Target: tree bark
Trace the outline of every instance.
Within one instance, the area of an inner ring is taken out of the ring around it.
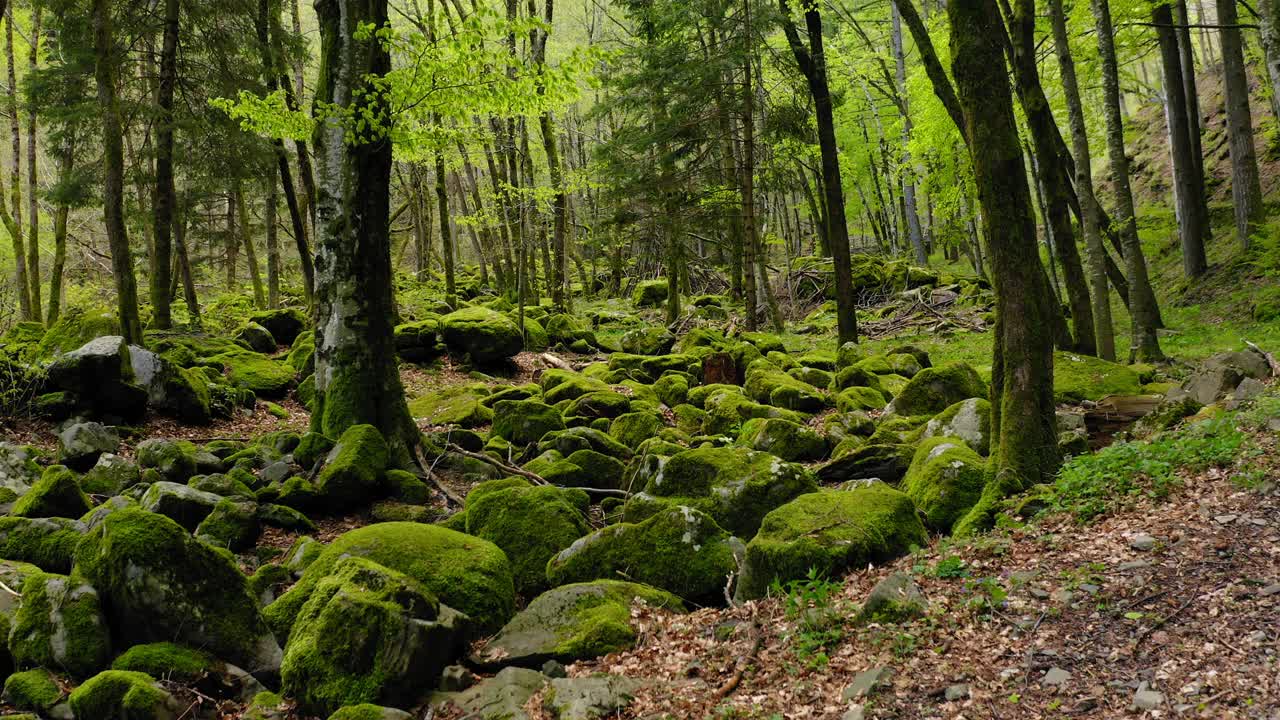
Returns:
[[[1203,188],[1203,154],[1201,136],[1202,129],[1199,98],[1196,77],[1194,51],[1188,26],[1190,22],[1186,0],[1176,0],[1172,6],[1174,20],[1175,30],[1182,71],[1182,83],[1186,100],[1186,115],[1189,134],[1192,146],[1192,156],[1194,160],[1199,184]]]
[[[1124,127],[1120,109],[1119,81],[1109,0],[1092,0],[1096,34],[1102,68],[1104,96],[1103,109],[1107,130],[1108,156],[1116,199],[1116,214],[1129,284],[1129,310],[1132,322],[1130,361],[1151,362],[1163,360],[1156,332],[1159,323],[1158,310],[1148,277],[1146,262],[1137,232],[1136,220],[1124,144]]]
[[[896,70],[897,93],[900,100],[900,110],[903,122],[902,131],[902,157],[900,163],[905,169],[902,181],[903,187],[904,208],[906,217],[908,238],[914,252],[916,264],[922,266],[928,266],[928,254],[925,246],[920,224],[911,156],[907,149],[913,127],[907,100],[905,57],[900,14],[896,5],[891,6],[892,25],[892,41]]]
[[[5,223],[12,237],[17,273],[15,287],[20,299],[20,311],[24,321],[40,320],[38,292],[33,303],[31,286],[39,287],[39,279],[30,277],[34,273],[29,265],[29,250],[23,236],[21,176],[21,132],[17,98],[17,86],[14,54],[13,7],[6,8],[5,18],[6,34],[6,57],[8,85],[6,93],[6,106],[10,119],[12,150],[10,161],[10,182],[9,193],[12,203],[12,214],[6,213]]]
[[[172,297],[170,292],[172,267],[171,238],[175,197],[173,160],[174,128],[173,104],[177,70],[177,49],[179,36],[180,0],[164,0],[164,26],[156,98],[157,113],[156,124],[155,179],[153,194],[154,232],[154,245],[151,257],[150,296],[153,312],[153,322],[158,329],[165,330],[172,326],[170,302]]]
[[[115,87],[114,72],[117,58],[114,42],[109,0],[92,0],[92,11],[95,51],[95,74],[103,140],[104,174],[103,190],[104,206],[104,219],[112,260],[113,274],[117,292],[117,306],[121,332],[127,343],[140,345],[144,343],[138,307],[137,290],[123,207],[124,179],[123,136]]]
[[[1235,0],[1217,0],[1229,147],[1232,170],[1232,191],[1237,236],[1242,246],[1247,249],[1252,235],[1258,232],[1265,216],[1254,144],[1254,135],[1249,104],[1249,90]]]
[[[241,185],[237,182],[235,188],[236,204],[238,209],[239,227],[239,237],[244,249],[251,285],[254,295],[254,304],[256,308],[265,308],[267,304],[265,291],[257,258],[257,254],[249,220],[248,206],[243,193]]]
[[[276,309],[280,306],[280,286],[281,260],[278,236],[278,169],[271,165],[266,174],[267,191],[266,204],[264,212],[264,221],[266,229],[267,275],[267,308]]]
[[[1197,162],[1188,121],[1189,112],[1183,86],[1184,71],[1169,5],[1156,5],[1152,11],[1152,21],[1155,26],[1161,57],[1166,104],[1166,119],[1172,160],[1175,197],[1184,272],[1187,278],[1197,278],[1207,270],[1205,245],[1211,234],[1202,180]]]
[[[189,324],[194,328],[201,328],[201,316],[197,293],[186,242],[187,215],[184,202],[182,206],[175,206],[175,217],[173,221],[173,237],[179,272],[181,279],[184,298],[189,318]]]
[[[46,327],[52,326],[60,316],[62,281],[66,257],[67,225],[70,207],[65,201],[60,201],[55,209],[53,226],[54,236],[54,258],[50,270],[50,284],[46,320]],[[59,184],[63,185],[69,181],[74,165],[74,141],[68,138],[58,151],[58,162]]]
[[[811,97],[814,101],[819,141],[823,182],[827,208],[827,228],[835,269],[838,337],[839,343],[856,342],[858,338],[855,302],[853,293],[848,231],[834,125],[832,100],[828,84],[826,59],[823,47],[822,22],[819,10],[814,6],[807,6],[804,12],[809,48],[805,46],[791,17],[791,11],[787,0],[779,0],[784,30],[796,61],[807,81]]]
[[[1053,385],[1053,342],[1050,332],[1054,311],[1046,277],[1040,268],[1031,205],[999,38],[1004,34],[995,0],[971,0],[947,4],[951,25],[952,68],[967,129],[996,298],[996,314],[991,391],[993,449],[987,486],[975,514],[965,525],[979,525],[989,521],[999,498],[1033,484],[1051,480],[1059,466]]]
[[[1280,0],[1260,0],[1259,9],[1259,22],[1264,53],[1264,57],[1270,89],[1269,95],[1273,117],[1280,118]]]
[[[1103,243],[1091,176],[1092,160],[1084,112],[1073,58],[1070,48],[1063,0],[1050,0],[1051,22],[1069,120],[1075,163],[1075,187],[1080,200],[1082,233],[1084,238],[1096,342],[1099,358],[1115,361],[1114,331],[1106,266],[1106,249]]]
[[[40,262],[40,250],[39,241],[40,233],[39,192],[37,178],[37,118],[35,112],[27,112],[27,193],[28,207],[27,268],[32,304],[32,313],[37,321],[42,315],[41,303]],[[35,2],[32,9],[32,28],[29,52],[28,77],[32,76],[38,69],[39,59],[39,50],[42,26],[42,3]]]
[[[446,303],[452,308],[456,308],[457,304],[455,280],[454,253],[454,244],[450,224],[449,206],[446,185],[446,172],[443,153],[436,151],[434,160],[435,172],[435,189],[439,215],[439,223],[441,234],[441,249],[446,285]]]
[[[335,116],[318,123],[313,139],[318,161],[317,208],[315,380],[316,394],[312,428],[334,439],[354,424],[372,424],[387,441],[392,465],[407,466],[421,437],[409,414],[398,370],[391,321],[393,310],[389,210],[392,149],[388,136],[391,122],[385,96],[373,91],[372,79],[385,75],[391,68],[389,53],[377,39],[356,39],[362,25],[372,24],[380,29],[388,24],[387,0],[317,0],[315,7],[321,34],[320,66],[317,100],[374,119],[373,127],[358,132]]]

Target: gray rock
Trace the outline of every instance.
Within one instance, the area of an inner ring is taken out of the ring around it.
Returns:
[[[1143,689],[1136,692],[1133,699],[1132,706],[1136,709],[1145,711],[1157,709],[1164,704],[1164,695],[1159,692],[1147,689]]]
[[[1146,533],[1140,533],[1130,538],[1129,544],[1132,549],[1140,551],[1149,551],[1155,548],[1158,542],[1156,538]]]
[[[281,461],[277,461],[267,465],[259,471],[258,476],[263,485],[267,485],[279,481],[283,481],[293,474],[293,468],[289,463]]]
[[[865,716],[864,706],[860,704],[855,704],[848,709],[842,716],[842,720],[864,720]]]
[[[1249,400],[1258,396],[1266,390],[1266,385],[1259,380],[1251,377],[1248,377],[1241,381],[1232,394],[1232,398],[1238,402]]]
[[[1270,376],[1270,367],[1265,357],[1260,353],[1251,350],[1247,351],[1219,353],[1205,360],[1189,378],[1183,383],[1182,388],[1201,404],[1210,404],[1233,392],[1246,378],[1265,379]]]
[[[968,684],[955,684],[947,687],[944,692],[944,699],[949,702],[959,701],[970,696],[970,688]]]
[[[567,671],[564,665],[558,661],[554,660],[548,660],[541,666],[541,672],[551,678],[562,678],[567,677]]]
[[[1259,595],[1265,597],[1280,594],[1280,583],[1273,583],[1259,590]]]
[[[1071,680],[1072,674],[1064,669],[1057,667],[1051,667],[1041,679],[1041,685],[1052,686],[1063,686]]]
[[[887,623],[901,622],[923,615],[927,609],[927,601],[919,587],[908,574],[900,572],[895,572],[877,583],[868,596],[859,613],[859,619],[872,622]]]
[[[841,697],[842,701],[847,702],[868,696],[878,689],[891,683],[894,674],[892,668],[885,666],[880,666],[858,673],[844,690]]]
[[[163,357],[133,344],[129,349],[131,366],[135,383],[146,391],[148,401],[154,409],[185,422],[195,424],[206,424],[213,418],[207,380],[203,377],[178,367]]]
[[[973,450],[983,456],[988,455],[990,448],[990,405],[987,400],[980,398],[969,398],[947,408],[926,424],[922,437],[926,438],[939,437],[952,437],[962,440]]]
[[[156,482],[148,489],[141,499],[142,508],[166,516],[193,532],[223,498],[218,495],[171,482]]]
[[[58,432],[59,458],[63,464],[77,471],[82,472],[92,467],[103,453],[113,453],[120,448],[120,436],[112,429],[97,422],[73,422],[68,424]]]
[[[553,679],[545,703],[558,720],[594,720],[613,715],[628,706],[634,693],[643,684],[638,680],[616,676]]]
[[[443,692],[458,692],[472,687],[477,681],[477,677],[469,669],[462,665],[452,665],[445,668],[441,674],[438,689]]]
[[[55,388],[74,393],[82,410],[92,417],[135,422],[143,417],[148,399],[147,390],[135,384],[129,348],[122,336],[104,336],[92,340],[74,351],[60,355],[47,369],[50,385]]]
[[[1059,432],[1067,432],[1085,429],[1085,418],[1083,413],[1064,411],[1056,411],[1057,427]]]
[[[64,669],[76,678],[85,678],[106,667],[110,657],[110,643],[107,625],[98,594],[88,583],[60,575],[36,574],[28,577],[22,586],[22,604],[14,615],[8,643],[15,662],[20,667],[39,666]]]
[[[107,452],[99,456],[96,463],[81,479],[81,487],[88,494],[113,496],[138,483],[140,478],[140,471],[134,462],[118,455]]]
[[[39,479],[41,472],[39,465],[35,461],[35,454],[30,448],[7,442],[0,442],[0,488],[11,490],[17,495],[23,495],[35,481]]]
[[[455,693],[435,693],[431,698],[431,706],[440,708],[455,707],[469,717],[478,720],[528,720],[529,716],[523,708],[526,702],[550,680],[537,671],[520,668],[510,667],[504,669],[492,678],[485,680],[466,690]]]

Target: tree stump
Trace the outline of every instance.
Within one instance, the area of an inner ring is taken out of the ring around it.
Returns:
[[[720,352],[716,352],[708,355],[703,361],[702,367],[703,373],[703,383],[708,385],[713,384],[738,384],[736,365],[731,354]]]

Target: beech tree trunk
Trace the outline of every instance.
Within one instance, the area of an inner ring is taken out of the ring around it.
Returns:
[[[54,214],[53,230],[54,234],[54,256],[50,271],[50,284],[46,320],[46,326],[52,326],[60,316],[62,281],[66,257],[67,224],[70,210],[70,206],[65,202],[59,202]],[[69,181],[74,165],[74,142],[69,135],[65,142],[57,151],[59,184]]]
[[[102,128],[104,168],[103,194],[104,204],[104,220],[112,262],[112,267],[117,293],[117,308],[121,332],[127,343],[140,345],[144,343],[138,307],[136,283],[123,208],[124,180],[123,133],[115,87],[114,69],[117,57],[112,28],[111,3],[107,0],[92,0],[92,11],[95,51],[95,77]]]
[[[238,209],[239,225],[239,237],[244,249],[251,285],[254,295],[254,304],[256,308],[266,308],[266,296],[260,271],[251,225],[249,221],[248,204],[245,199],[240,183],[237,181],[235,188],[236,204]]]
[[[1040,265],[1035,240],[1035,225],[999,37],[1004,35],[996,0],[970,0],[948,3],[951,32],[952,69],[970,143],[996,301],[991,393],[991,434],[994,440],[987,484],[980,503],[960,524],[968,531],[989,523],[1001,497],[1032,484],[1051,480],[1060,465],[1053,393],[1053,341],[1050,331],[1055,313],[1046,277]]]
[[[928,253],[925,246],[920,224],[911,155],[906,149],[909,142],[913,125],[910,117],[907,99],[905,57],[900,15],[896,5],[891,5],[892,25],[892,42],[896,68],[897,93],[900,99],[900,110],[903,122],[902,131],[902,152],[901,165],[904,169],[902,183],[908,238],[914,252],[916,265],[928,266]]]
[[[181,279],[184,298],[186,304],[191,326],[198,329],[201,325],[201,316],[195,284],[187,249],[186,240],[187,215],[184,202],[182,206],[175,206],[175,216],[173,220],[173,236],[175,253],[177,257],[177,265]]]
[[[1235,0],[1217,0],[1218,17],[1221,46],[1229,147],[1232,170],[1231,184],[1237,235],[1242,247],[1248,249],[1252,235],[1259,231],[1265,212],[1262,200],[1249,101],[1248,81],[1244,60],[1241,35]]]
[[[338,117],[328,117],[318,124],[313,139],[318,161],[317,205],[315,373],[316,395],[312,428],[334,439],[353,424],[371,424],[381,432],[387,442],[393,464],[406,467],[421,437],[409,414],[397,366],[392,327],[393,301],[389,209],[392,148],[388,138],[390,118],[384,95],[371,91],[370,79],[385,75],[392,67],[387,49],[374,38],[356,39],[362,25],[372,24],[380,28],[388,24],[387,0],[318,0],[315,5],[321,36],[320,65],[317,99],[362,117],[373,117],[372,127],[356,133]]]
[[[153,193],[154,231],[154,248],[151,256],[150,297],[153,310],[153,322],[158,329],[169,329],[172,325],[170,302],[172,297],[170,292],[172,267],[171,242],[175,196],[173,158],[174,132],[173,104],[177,70],[177,53],[180,5],[179,0],[165,0],[163,40],[160,57],[156,101],[157,107],[156,128],[155,181]]]
[[[42,315],[41,302],[40,263],[40,221],[37,176],[37,118],[35,112],[27,112],[27,193],[28,207],[27,268],[32,305],[32,316],[38,321]],[[40,43],[42,24],[42,3],[34,2],[32,9],[32,28],[29,46],[28,68],[29,76],[38,69]]]

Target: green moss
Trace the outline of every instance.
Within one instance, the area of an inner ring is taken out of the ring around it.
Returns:
[[[145,673],[115,670],[109,670],[98,674],[74,690],[69,699],[71,709],[77,718],[93,718],[97,720],[159,720],[173,713],[175,704],[173,699],[155,680]]]
[[[62,700],[63,694],[53,676],[45,669],[38,668],[9,675],[4,684],[4,699],[16,709],[45,713]]]
[[[333,440],[319,433],[313,432],[308,432],[301,435],[299,443],[293,452],[294,460],[298,465],[309,470],[314,464],[331,450],[334,444]]]
[[[186,440],[154,438],[144,441],[137,446],[137,458],[140,469],[155,468],[166,480],[184,484],[197,470],[197,446]]]
[[[510,564],[504,553],[490,542],[437,526],[413,523],[393,522],[371,525],[347,532],[337,538],[308,566],[299,582],[263,612],[278,637],[287,637],[297,614],[320,580],[329,575],[339,560],[346,556],[364,557],[414,578],[448,605],[469,615],[482,630],[491,631],[506,621],[514,610],[514,586]]]
[[[443,340],[451,352],[459,355],[468,354],[474,363],[482,365],[500,362],[520,352],[523,348],[523,338],[516,323],[507,316],[493,310],[481,307],[472,307],[455,311],[440,318],[440,327]]]
[[[230,499],[223,499],[218,502],[208,516],[199,524],[194,533],[197,538],[216,547],[229,549],[233,552],[241,552],[253,546],[259,534],[260,528],[256,514],[256,507],[254,503],[237,502]]]
[[[13,618],[8,646],[17,666],[38,666],[63,669],[75,677],[86,677],[106,666],[109,657],[110,643],[97,592],[88,585],[65,576],[40,573],[28,576],[22,586],[22,603]]]
[[[959,438],[937,437],[925,440],[919,444],[902,483],[903,491],[923,514],[929,527],[945,532],[977,502],[984,486],[985,462]]]
[[[609,389],[608,385],[602,381],[579,373],[558,369],[552,369],[544,372],[540,382],[544,399],[547,404],[555,405],[565,400],[570,400],[591,392],[600,391]]]
[[[827,454],[827,443],[820,435],[807,426],[784,419],[772,418],[757,418],[745,422],[735,444],[759,451],[767,452],[787,461],[808,462],[819,460]]]
[[[671,374],[660,378],[653,384],[653,391],[662,403],[670,407],[674,407],[685,402],[690,390],[690,383],[683,375]]]
[[[227,378],[233,386],[251,391],[256,395],[263,397],[282,397],[293,383],[295,372],[293,368],[269,357],[246,349],[238,349],[211,356],[210,360],[218,362],[225,366]]]
[[[972,397],[985,397],[989,394],[986,385],[971,366],[958,362],[939,367],[924,368],[911,379],[894,399],[892,406],[894,413],[902,415],[921,415],[938,413],[953,404]]]
[[[433,425],[455,425],[467,428],[482,426],[494,421],[494,411],[481,403],[486,393],[484,386],[468,385],[455,385],[438,389],[409,401],[409,408],[413,418],[422,419]]]
[[[620,489],[626,466],[614,457],[589,449],[581,449],[572,453],[566,458],[567,462],[580,468],[582,472],[570,482],[555,483],[579,487],[588,487],[606,489]]]
[[[771,352],[778,352],[785,353],[786,349],[782,339],[776,335],[760,332],[746,332],[741,334],[742,341],[749,343],[759,350],[760,353],[765,354]]]
[[[503,400],[494,404],[492,433],[508,440],[519,447],[538,442],[546,433],[566,428],[563,417],[556,408],[534,400]]]
[[[743,421],[755,418],[781,418],[799,422],[805,417],[801,414],[793,411],[754,402],[739,394],[731,392],[722,392],[711,395],[706,402],[706,416],[702,430],[705,435],[736,435]]]
[[[722,597],[725,579],[736,567],[730,536],[705,514],[689,507],[674,507],[637,524],[625,523],[609,526],[579,539],[548,562],[547,575],[552,585],[623,577],[660,588],[695,603],[715,603]]]
[[[37,347],[37,356],[44,358],[50,358],[58,354],[70,352],[77,349],[96,337],[119,335],[119,324],[112,312],[85,310],[77,308],[69,308],[60,314],[59,318],[44,334]]]
[[[393,716],[398,717],[400,711],[389,709],[383,706],[365,703],[363,704],[346,706],[339,709],[329,716],[328,720],[392,720]]]
[[[669,289],[667,279],[657,279],[638,282],[632,294],[632,302],[637,307],[657,307],[666,301]]]
[[[722,392],[727,392],[739,395],[745,397],[745,393],[742,387],[736,385],[720,384],[713,384],[694,387],[689,390],[687,399],[688,403],[700,409],[705,409],[707,400],[714,394]]]
[[[660,419],[653,414],[636,412],[621,415],[612,420],[610,427],[610,435],[634,450],[641,442],[655,435],[662,424]]]
[[[76,547],[84,533],[84,526],[75,521],[61,518],[0,517],[0,558],[30,563],[50,572],[69,572]]]
[[[922,429],[921,437],[926,438],[946,436],[961,439],[972,449],[980,455],[988,455],[990,448],[990,432],[991,412],[990,403],[984,398],[972,398],[954,404],[929,420]]]
[[[198,679],[215,668],[218,662],[215,658],[200,650],[168,642],[160,642],[133,646],[117,657],[111,664],[111,669],[145,673],[156,678],[166,678],[181,682],[190,682]]]
[[[804,412],[818,412],[827,406],[827,399],[822,391],[781,371],[774,365],[766,360],[757,360],[747,368],[745,388],[748,395],[759,402],[783,408]]]
[[[886,402],[882,393],[872,388],[855,386],[847,388],[839,393],[836,398],[837,409],[841,412],[849,412],[884,409]]]
[[[587,494],[579,490],[564,490],[554,487],[541,486],[537,487],[514,487],[483,493],[480,497],[467,496],[466,530],[469,534],[490,541],[505,552],[511,563],[516,591],[527,597],[546,587],[546,566],[549,559],[590,531],[585,515],[588,499]]]
[[[891,559],[907,552],[911,547],[924,545],[927,537],[911,502],[906,496],[881,482],[852,490],[818,492],[803,495],[771,512],[764,518],[759,531],[747,546],[745,565],[739,591],[747,598],[763,596],[774,580],[785,582],[806,577],[811,570],[828,577],[834,577],[846,570]]]
[[[324,502],[335,508],[343,508],[366,501],[376,493],[389,460],[388,447],[380,432],[372,425],[352,425],[344,432],[328,455],[315,483],[316,490]]]
[[[54,517],[77,518],[92,509],[92,504],[82,490],[74,472],[61,465],[47,467],[37,482],[13,504],[10,514],[17,517]]]
[[[1129,367],[1094,357],[1064,352],[1056,352],[1054,356],[1054,388],[1055,400],[1060,403],[1088,400],[1099,400],[1109,395],[1135,395],[1142,393],[1140,375]]]
[[[577,427],[547,434],[537,446],[540,452],[554,449],[565,457],[581,449],[589,449],[619,459],[629,459],[633,454],[630,448],[602,431],[587,427]]]

